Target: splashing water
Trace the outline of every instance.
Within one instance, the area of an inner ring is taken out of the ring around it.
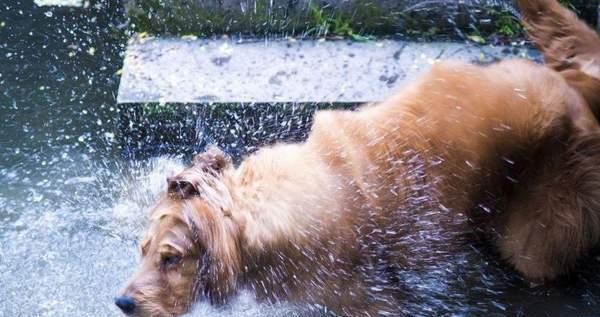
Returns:
[[[226,317],[232,316],[241,317],[257,317],[262,316],[285,317],[291,317],[308,316],[306,311],[304,312],[298,308],[288,305],[281,305],[283,304],[269,306],[258,303],[250,293],[246,291],[236,296],[233,301],[223,308],[216,308],[205,302],[197,303],[194,307],[191,312],[185,315],[187,317],[199,317],[203,316]]]

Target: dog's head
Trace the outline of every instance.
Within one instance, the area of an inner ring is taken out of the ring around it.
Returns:
[[[140,246],[141,252],[141,261],[138,270],[125,287],[121,295],[115,299],[115,303],[124,313],[134,316],[173,316],[185,313],[196,300],[207,300],[214,304],[222,303],[235,289],[240,263],[239,253],[238,230],[231,217],[231,197],[223,178],[223,171],[230,167],[230,162],[226,156],[216,148],[212,148],[195,157],[193,165],[176,176],[167,180],[168,186],[167,192],[159,201],[152,211],[149,229]]]

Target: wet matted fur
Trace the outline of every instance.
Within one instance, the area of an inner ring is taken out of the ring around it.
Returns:
[[[122,292],[136,301],[136,316],[171,316],[186,312],[195,301],[205,300],[215,304],[223,303],[239,288],[249,289],[261,300],[318,304],[344,316],[397,315],[402,295],[396,290],[394,275],[411,265],[424,265],[448,249],[428,255],[445,232],[460,232],[476,226],[494,243],[502,257],[526,278],[538,281],[550,281],[572,270],[577,260],[600,241],[600,129],[594,114],[598,89],[587,50],[573,55],[583,58],[567,70],[584,78],[582,87],[556,61],[550,64],[558,70],[521,60],[505,61],[485,67],[456,62],[437,63],[428,74],[385,101],[353,111],[318,111],[308,139],[304,143],[276,145],[260,149],[236,167],[216,147],[198,155],[188,169],[168,180],[168,189],[153,209],[150,228],[142,244],[141,267]],[[575,17],[551,0],[521,1],[530,32],[553,27],[537,13],[556,14],[573,23]],[[542,48],[553,37],[532,36]],[[567,38],[580,36],[577,28]],[[553,50],[543,51],[549,57]]]

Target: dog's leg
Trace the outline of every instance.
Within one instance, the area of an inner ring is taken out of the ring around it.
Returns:
[[[556,0],[519,0],[518,3],[522,13],[522,19],[529,36],[540,49],[544,55],[547,64],[556,70],[575,69],[584,71],[593,77],[600,78],[600,40],[595,32],[582,21],[578,19],[574,13],[560,5]]]
[[[528,279],[540,281],[549,281],[567,273],[574,267],[578,258],[587,252],[600,241],[600,133],[595,132],[569,140],[567,145],[562,144],[564,140],[556,140],[547,145],[539,156],[543,163],[532,175],[526,175],[508,204],[497,229],[500,235],[497,241],[501,255]],[[563,155],[558,154],[557,150],[564,151]]]
[[[572,12],[562,6],[555,0],[518,0],[518,4],[521,10],[523,23],[529,36],[542,52],[545,58],[546,64],[560,73],[572,87],[581,93],[597,118],[600,118],[600,39],[597,34]]]

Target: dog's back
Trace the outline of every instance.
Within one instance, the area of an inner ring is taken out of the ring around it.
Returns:
[[[535,19],[527,21],[549,62],[549,67],[522,61],[504,61],[486,68],[455,62],[445,62],[435,66],[424,78],[378,105],[365,107],[356,112],[325,112],[317,115],[309,142],[325,142],[335,144],[340,151],[324,151],[330,160],[343,162],[373,206],[386,206],[388,210],[409,209],[417,213],[433,206],[420,206],[417,197],[432,196],[427,202],[441,203],[448,210],[460,213],[482,206],[500,213],[475,210],[468,217],[483,219],[504,258],[528,278],[535,280],[551,280],[570,271],[578,259],[600,240],[600,128],[591,110],[598,110],[599,86],[594,71],[596,60],[596,35],[572,15],[553,1],[528,1],[525,16],[533,15]],[[562,46],[576,45],[581,40],[590,41],[588,45],[565,55]],[[545,13],[552,19],[563,19],[567,29],[546,18]]]

